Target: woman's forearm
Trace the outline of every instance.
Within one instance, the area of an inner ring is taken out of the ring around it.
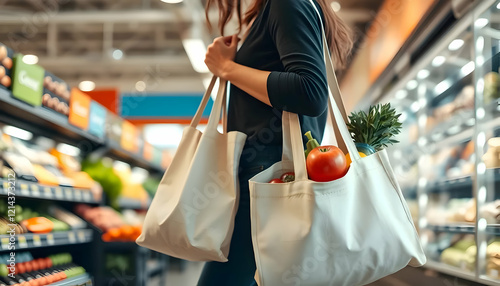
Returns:
[[[225,79],[231,82],[231,83],[247,93],[258,100],[270,106],[271,106],[268,94],[267,87],[267,80],[270,73],[269,71],[263,71],[244,66],[231,61],[227,65],[224,69],[224,73],[220,76]]]

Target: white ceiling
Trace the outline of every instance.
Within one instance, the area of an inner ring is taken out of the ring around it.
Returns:
[[[203,3],[199,0],[186,0],[179,4],[168,4],[155,0],[48,0],[44,1],[26,0],[0,0],[0,41],[18,52],[37,55],[40,59],[39,64],[49,71],[66,80],[71,85],[76,87],[81,80],[93,80],[97,87],[117,87],[124,92],[133,92],[137,81],[146,81],[146,92],[203,92],[202,78],[207,76],[195,72],[187,56],[182,43],[183,38],[201,38],[207,45],[215,35],[210,35],[205,25]],[[350,24],[356,35],[363,35],[369,23],[374,17],[383,0],[339,0],[342,8],[338,14]],[[123,58],[119,60],[113,59],[112,54],[115,49],[123,50]],[[215,21],[218,13],[214,10],[210,17]]]

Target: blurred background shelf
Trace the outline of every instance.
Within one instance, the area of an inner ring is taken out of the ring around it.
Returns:
[[[68,245],[77,245],[91,242],[93,239],[93,231],[90,229],[82,229],[80,230],[75,230],[42,234],[27,233],[14,236],[15,240],[15,244],[14,245],[16,250],[36,248],[39,248]],[[12,251],[9,248],[11,240],[11,235],[0,235],[1,249],[0,251]]]

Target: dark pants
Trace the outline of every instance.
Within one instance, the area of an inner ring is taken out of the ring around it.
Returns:
[[[256,267],[253,250],[251,234],[250,207],[249,189],[248,180],[252,177],[281,159],[281,147],[267,147],[263,150],[255,151],[255,148],[245,148],[240,161],[239,183],[240,185],[240,199],[237,213],[235,219],[235,225],[230,247],[228,262],[223,263],[219,262],[206,262],[197,286],[257,286],[254,278]]]

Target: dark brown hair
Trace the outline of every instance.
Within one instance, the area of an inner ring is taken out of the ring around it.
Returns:
[[[341,68],[345,67],[349,55],[352,48],[353,44],[350,34],[350,30],[347,26],[336,14],[330,6],[331,0],[316,0],[323,12],[325,27],[325,31],[331,54],[336,67]],[[254,19],[265,4],[265,0],[254,0],[253,3],[244,14],[242,18],[241,7],[241,0],[207,0],[205,9],[207,22],[210,29],[211,27],[208,15],[209,8],[213,5],[217,6],[219,10],[219,28],[222,36],[226,25],[232,17],[233,13],[236,12],[240,32],[243,25],[248,25]]]

